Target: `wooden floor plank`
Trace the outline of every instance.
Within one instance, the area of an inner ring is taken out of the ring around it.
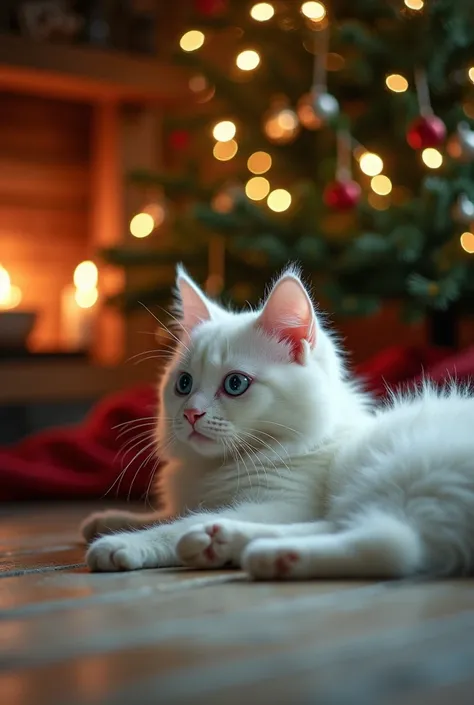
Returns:
[[[360,582],[252,583],[240,571],[147,570],[134,573],[90,574],[83,564],[85,547],[77,543],[77,525],[93,506],[62,505],[12,508],[0,510],[0,649],[0,702],[12,705],[130,705],[134,700],[141,704],[239,705],[243,702],[277,705],[439,705],[473,703],[474,679],[474,581],[374,583]]]

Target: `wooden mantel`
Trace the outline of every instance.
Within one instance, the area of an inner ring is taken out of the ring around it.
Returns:
[[[150,57],[133,55],[110,50],[103,50],[86,46],[73,46],[65,44],[52,44],[6,34],[0,34],[0,88],[18,92],[91,102],[112,101],[124,103],[147,103],[174,104],[190,101],[192,96],[188,86],[188,78],[185,71]]]

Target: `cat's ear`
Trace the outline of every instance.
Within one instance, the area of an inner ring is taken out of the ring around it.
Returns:
[[[283,274],[281,278],[277,281],[270,293],[259,317],[257,323],[266,333],[290,344],[292,353],[295,361],[304,364],[308,351],[314,348],[316,343],[316,317],[312,302],[302,282],[295,272],[291,271]]]
[[[200,323],[207,321],[211,319],[212,304],[194,281],[189,276],[180,264],[177,268],[176,285],[176,289],[177,307],[181,322],[184,328],[189,332]]]

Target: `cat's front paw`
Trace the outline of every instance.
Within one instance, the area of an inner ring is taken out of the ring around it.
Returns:
[[[247,541],[240,527],[240,523],[229,520],[220,520],[204,524],[197,525],[181,537],[177,545],[177,554],[182,563],[188,566],[203,569],[218,568],[230,564],[234,566],[239,565],[241,553]]]
[[[253,578],[259,580],[292,580],[307,577],[305,573],[304,556],[290,544],[287,545],[283,542],[261,539],[253,542],[246,549],[242,557],[242,568]]]
[[[92,543],[86,555],[86,562],[91,571],[106,572],[138,570],[145,567],[149,567],[149,559],[148,552],[145,545],[141,542],[132,534],[119,534],[112,536],[107,536],[100,538]]]
[[[111,510],[92,514],[84,520],[80,527],[80,532],[82,536],[88,544],[97,538],[103,535],[113,533],[128,528],[127,519],[128,515],[123,512]]]

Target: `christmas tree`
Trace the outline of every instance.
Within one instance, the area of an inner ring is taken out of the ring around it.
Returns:
[[[424,316],[470,308],[474,293],[474,7],[468,0],[336,0],[324,2],[275,1],[254,3],[241,0],[193,0],[172,59],[190,68],[190,87],[197,100],[191,115],[168,117],[168,141],[176,157],[173,174],[132,174],[133,183],[153,196],[130,228],[159,228],[166,212],[173,245],[165,251],[124,248],[105,252],[109,261],[128,267],[182,261],[209,292],[240,304],[259,299],[264,283],[288,261],[298,261],[313,285],[315,296],[337,315],[371,315],[385,298],[401,300],[404,317],[411,322]],[[168,282],[159,282],[142,292],[126,292],[126,303],[164,304],[169,293]]]

